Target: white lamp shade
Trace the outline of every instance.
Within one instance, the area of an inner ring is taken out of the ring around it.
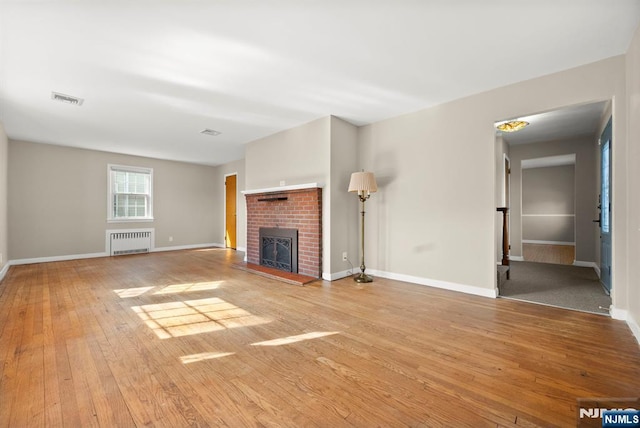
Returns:
[[[349,185],[348,191],[351,192],[365,193],[366,192],[372,193],[377,191],[377,185],[374,174],[371,172],[366,172],[358,172],[352,173]]]

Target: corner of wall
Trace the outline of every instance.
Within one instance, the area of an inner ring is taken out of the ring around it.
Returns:
[[[3,125],[0,121],[0,269],[0,281],[4,276],[9,268],[8,261],[9,257],[8,250],[8,168],[8,151],[9,147],[8,137]]]
[[[640,124],[636,119],[640,114],[640,26],[637,26],[625,57],[626,72],[627,142],[627,154],[626,159],[628,167],[626,174],[627,188],[631,190],[627,192],[628,198],[627,219],[629,226],[626,250],[626,261],[629,273],[627,280],[628,317],[626,321],[640,344],[640,282],[636,280],[640,275],[640,267],[637,262],[640,254],[640,196],[637,190],[640,186],[640,173],[637,168],[629,167],[633,165],[637,165],[640,160]]]
[[[640,324],[639,320],[635,319],[632,313],[628,313],[627,323],[629,326],[639,345],[640,345]]]
[[[349,265],[342,259],[342,255],[345,251],[351,259],[357,259],[358,245],[358,236],[357,198],[347,192],[351,173],[357,170],[357,162],[358,158],[357,145],[358,128],[354,125],[335,116],[331,116],[329,172],[330,181],[329,186],[330,190],[329,195],[330,222],[329,229],[330,234],[328,259],[323,262],[323,269],[331,280],[342,278],[346,275],[344,269]]]

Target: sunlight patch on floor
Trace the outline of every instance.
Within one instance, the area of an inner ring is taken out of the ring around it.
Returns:
[[[121,298],[125,298],[136,297],[141,295],[155,288],[153,285],[149,287],[140,287],[134,288],[120,289],[112,290]]]
[[[179,301],[138,306],[133,306],[132,310],[162,339],[205,333],[232,328],[251,326],[269,323],[270,319],[256,316],[243,309],[238,307],[219,298],[207,298],[197,300]]]
[[[209,282],[190,283],[178,284],[174,284],[166,286],[153,294],[157,295],[172,294],[186,292],[209,290],[218,289],[220,285],[224,283],[224,281],[211,281]]]
[[[314,339],[331,335],[339,334],[341,332],[311,332],[304,334],[275,339],[267,341],[253,343],[252,346],[276,346],[285,345],[302,341],[307,340]]]
[[[188,364],[201,361],[220,358],[227,356],[234,355],[234,352],[204,352],[206,353],[201,353],[188,355],[180,357],[181,362],[184,364]]]

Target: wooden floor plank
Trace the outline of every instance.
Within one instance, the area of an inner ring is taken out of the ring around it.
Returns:
[[[575,425],[577,398],[600,396],[637,397],[640,393],[640,348],[625,323],[601,316],[499,299],[490,299],[378,278],[372,284],[357,284],[349,278],[332,282],[317,281],[302,288],[232,268],[242,257],[232,250],[204,249],[12,267],[0,287],[0,426],[357,426],[499,426],[503,427]]]
[[[573,265],[575,258],[575,245],[536,244],[530,243],[523,243],[523,259],[526,261],[557,264]]]
[[[45,426],[62,426],[63,422],[62,415],[62,408],[60,400],[60,392],[58,378],[58,374],[56,370],[57,364],[57,355],[55,351],[55,337],[53,327],[55,322],[53,314],[53,302],[51,298],[51,290],[49,284],[43,284],[43,344],[43,366],[44,386],[45,408]],[[55,279],[49,277],[50,282],[55,282]],[[49,275],[56,275],[55,271]]]
[[[17,388],[20,345],[23,335],[24,325],[21,321],[24,315],[24,310],[21,295],[29,291],[25,283],[27,275],[14,275],[10,272],[0,286],[3,291],[0,297],[1,310],[0,315],[4,315],[3,322],[0,326],[0,356],[2,364],[0,368],[0,400],[2,404],[0,408],[0,426],[9,426],[13,408],[18,398],[15,392]],[[16,286],[6,287],[10,280]]]

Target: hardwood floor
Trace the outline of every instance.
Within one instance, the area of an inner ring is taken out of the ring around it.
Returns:
[[[565,245],[558,245],[536,244],[525,243],[523,246],[523,257],[525,261],[556,264],[573,265],[575,258],[575,246]]]
[[[378,278],[372,284],[357,284],[349,278],[331,283],[319,281],[301,288],[230,267],[241,258],[230,250],[210,249],[27,265],[12,267],[0,288],[0,427],[49,426],[174,426],[289,426],[293,427],[450,426],[575,426],[577,397],[637,397],[640,393],[640,347],[626,324],[606,317],[501,299],[490,299]]]

